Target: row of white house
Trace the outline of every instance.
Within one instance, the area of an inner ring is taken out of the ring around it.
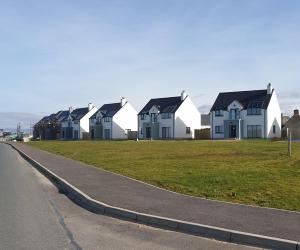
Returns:
[[[127,139],[129,133],[135,131],[136,135],[139,139],[191,139],[195,138],[195,131],[201,129],[201,116],[199,111],[192,101],[189,95],[184,91],[179,95],[181,96],[151,99],[143,108],[139,113],[135,109],[124,97],[117,103],[105,104],[99,109],[90,103],[87,108],[75,109],[70,108],[69,111],[62,111],[56,114],[57,120],[60,121],[60,139],[84,139],[87,133],[90,139]],[[245,138],[281,138],[281,111],[275,91],[269,83],[267,89],[259,90],[232,92],[220,93],[210,111],[210,135],[212,139]]]

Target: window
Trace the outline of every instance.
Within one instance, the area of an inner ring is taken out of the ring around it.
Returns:
[[[263,102],[261,101],[254,101],[250,103],[249,104],[247,108],[247,115],[261,115],[261,109]]]
[[[261,108],[248,108],[247,111],[247,115],[261,115]]]
[[[223,110],[216,110],[215,112],[215,116],[218,117],[222,117],[223,115]]]
[[[171,113],[161,113],[161,119],[170,119],[171,117]]]
[[[140,130],[141,136],[143,133],[143,128],[141,128]]]
[[[166,138],[164,139],[168,138],[171,138],[171,128],[169,127],[162,127],[162,138]]]
[[[111,121],[111,117],[104,117],[104,122],[110,122]]]
[[[191,131],[190,127],[186,127],[186,134],[190,134],[191,132]]]
[[[97,122],[95,123],[99,124],[103,123],[101,121],[101,117],[97,117]]]
[[[273,125],[273,134],[276,134],[276,127],[277,126]]]
[[[230,119],[235,120],[236,119],[240,119],[240,113],[239,109],[231,109],[230,112]]]
[[[157,122],[157,114],[153,113],[151,115],[151,122]]]
[[[247,137],[250,138],[261,138],[262,136],[262,130],[261,125],[248,125],[247,128]]]
[[[224,132],[224,126],[215,126],[215,133],[218,134],[223,134]]]

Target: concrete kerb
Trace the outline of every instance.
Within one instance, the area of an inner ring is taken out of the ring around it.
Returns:
[[[93,199],[63,179],[30,157],[25,153],[11,144],[7,143],[9,145],[13,148],[26,160],[44,175],[63,193],[73,201],[91,212],[119,218],[159,228],[182,232],[183,233],[234,243],[279,250],[300,250],[300,243],[293,241],[253,234],[216,227],[183,221],[141,213],[117,207],[114,207]]]

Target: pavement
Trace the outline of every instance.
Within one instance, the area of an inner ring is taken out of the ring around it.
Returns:
[[[63,194],[59,193],[56,187],[45,177],[28,163],[15,151],[10,146],[0,143],[0,196],[1,200],[0,207],[0,249],[28,249],[32,250],[39,249],[89,249],[93,250],[100,249],[138,249],[157,250],[162,249],[166,250],[177,249],[197,249],[214,250],[218,249],[227,250],[254,250],[258,248],[244,246],[212,240],[176,232],[158,229],[89,212],[74,203]]]
[[[154,187],[132,179],[102,170],[67,158],[42,151],[24,144],[14,143],[13,145],[37,161],[56,174],[94,199],[98,200],[109,205],[139,212],[202,224],[250,233],[279,238],[296,241],[300,241],[300,213],[274,209],[255,207],[215,201],[194,197],[178,194]]]

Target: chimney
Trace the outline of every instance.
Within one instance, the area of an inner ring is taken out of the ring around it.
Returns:
[[[294,111],[294,116],[299,116],[299,111],[300,110],[296,109]]]
[[[269,83],[267,87],[267,94],[272,94],[272,89],[273,91],[271,83]]]
[[[71,105],[69,108],[69,113],[71,114],[73,111],[74,109]]]
[[[121,107],[123,107],[127,102],[126,98],[122,97],[121,100]]]
[[[181,94],[181,100],[183,101],[187,96],[187,94],[185,90],[183,90]]]
[[[89,103],[88,106],[88,111],[91,111],[94,107],[95,106],[91,103]]]

